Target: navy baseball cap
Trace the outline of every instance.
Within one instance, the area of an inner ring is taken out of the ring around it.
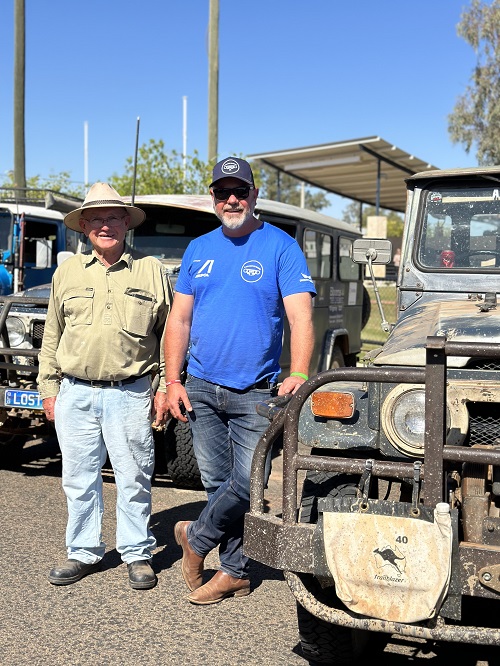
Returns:
[[[218,162],[213,169],[213,180],[209,187],[212,187],[220,179],[231,177],[238,179],[254,187],[254,182],[252,170],[248,162],[242,159],[235,157],[229,157]]]

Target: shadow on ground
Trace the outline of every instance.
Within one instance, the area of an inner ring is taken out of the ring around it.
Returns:
[[[0,468],[30,476],[38,476],[42,475],[60,477],[62,469],[62,458],[56,435],[44,438],[16,438],[10,442],[0,444]],[[157,448],[156,453],[156,461],[152,485],[177,487],[166,475],[166,465],[163,451]],[[114,482],[113,469],[108,459],[103,467],[103,477],[105,482]]]

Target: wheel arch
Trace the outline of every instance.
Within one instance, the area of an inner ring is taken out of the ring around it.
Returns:
[[[323,344],[318,371],[321,372],[330,369],[334,353],[334,348],[338,347],[342,353],[345,360],[349,355],[349,331],[345,328],[340,328],[338,329],[328,329],[325,334]]]

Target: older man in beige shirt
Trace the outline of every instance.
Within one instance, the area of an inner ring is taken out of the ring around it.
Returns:
[[[156,585],[156,577],[149,563],[156,542],[149,526],[151,511],[151,480],[154,463],[154,446],[151,428],[152,377],[159,375],[159,387],[153,399],[157,425],[164,423],[167,410],[166,405],[162,338],[172,297],[171,287],[164,268],[158,260],[138,254],[125,245],[127,230],[141,224],[145,216],[142,210],[124,203],[118,193],[106,183],[96,183],[90,190],[82,206],[65,217],[65,223],[69,228],[86,233],[93,250],[66,260],[54,275],[40,358],[38,385],[47,419],[54,420],[63,459],[63,486],[67,499],[69,518],[66,532],[67,562],[50,570],[49,581],[55,585],[67,585],[79,580],[96,569],[105,552],[101,531],[103,509],[101,469],[108,455],[114,470],[117,490],[117,512],[116,547],[128,569],[129,584],[135,589],[147,589]]]

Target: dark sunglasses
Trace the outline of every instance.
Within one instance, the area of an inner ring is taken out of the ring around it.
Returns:
[[[242,187],[230,188],[213,188],[212,191],[215,198],[220,201],[224,201],[230,198],[231,195],[233,195],[238,199],[246,199],[249,195],[251,189],[254,189],[249,186],[240,186]]]

